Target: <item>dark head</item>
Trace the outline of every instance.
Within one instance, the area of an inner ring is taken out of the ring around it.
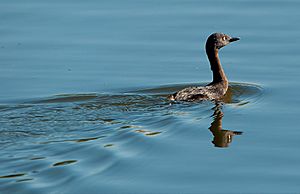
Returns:
[[[240,38],[235,37],[231,37],[225,34],[221,33],[212,33],[208,38],[206,44],[206,49],[210,48],[214,48],[219,49],[227,45],[232,42],[239,40]]]

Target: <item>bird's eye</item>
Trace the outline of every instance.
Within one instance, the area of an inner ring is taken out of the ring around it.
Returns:
[[[223,35],[222,40],[225,41],[226,39],[225,35],[224,37]]]

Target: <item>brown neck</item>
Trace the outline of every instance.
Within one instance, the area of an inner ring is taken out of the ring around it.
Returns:
[[[206,51],[209,61],[210,61],[211,69],[213,73],[213,79],[212,84],[214,83],[225,82],[227,83],[228,81],[223,69],[221,65],[220,60],[218,56],[218,49],[215,47],[206,47]]]

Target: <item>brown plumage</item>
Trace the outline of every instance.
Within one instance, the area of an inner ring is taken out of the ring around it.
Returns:
[[[202,87],[189,87],[179,91],[169,96],[169,100],[180,101],[189,101],[210,100],[217,100],[221,98],[225,95],[228,88],[228,81],[220,62],[218,54],[219,49],[227,45],[232,42],[239,40],[239,38],[233,38],[225,34],[221,33],[212,33],[208,38],[206,44],[206,53],[210,62],[212,73],[213,71],[213,81],[206,86]]]

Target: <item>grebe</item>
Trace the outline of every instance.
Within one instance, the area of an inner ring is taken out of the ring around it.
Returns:
[[[228,88],[228,81],[220,62],[218,54],[218,50],[232,42],[239,40],[239,38],[229,36],[223,33],[212,33],[208,38],[206,44],[206,53],[208,57],[211,67],[213,74],[213,81],[207,85],[203,87],[189,87],[175,93],[169,96],[169,99],[175,101],[190,101],[211,100],[218,100],[222,98],[225,94]]]

